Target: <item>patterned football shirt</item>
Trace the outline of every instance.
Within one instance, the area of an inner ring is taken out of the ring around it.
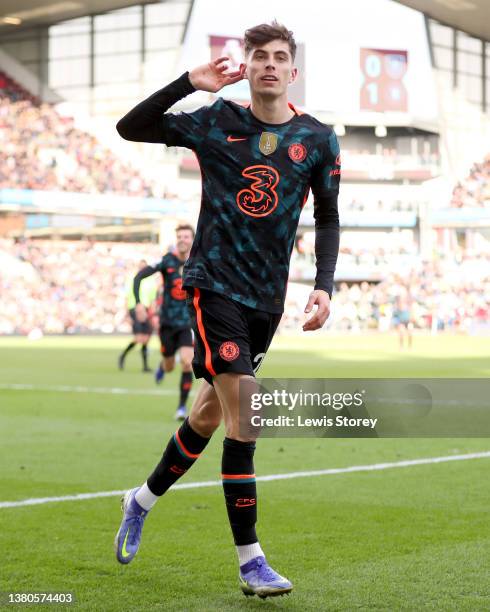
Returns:
[[[201,208],[194,241],[189,258],[185,265],[183,287],[197,287],[220,293],[253,308],[274,313],[283,312],[291,253],[301,211],[311,187],[314,198],[317,266],[316,289],[323,289],[331,295],[338,248],[338,216],[337,201],[340,177],[340,157],[337,139],[333,130],[308,114],[300,113],[290,104],[295,116],[283,124],[267,124],[255,117],[250,109],[221,98],[211,105],[203,107],[191,113],[164,113],[171,105],[194,90],[187,73],[134,108],[118,124],[118,131],[123,137],[134,140],[186,147],[194,151],[199,161],[202,177]]]
[[[136,276],[134,280],[134,294],[137,301],[139,301],[139,291],[141,280],[157,272],[162,273],[163,283],[163,299],[159,313],[160,325],[163,326],[177,328],[186,328],[191,327],[191,323],[186,303],[186,299],[187,295],[182,286],[182,275],[184,264],[177,256],[174,252],[169,252],[164,255],[160,261],[146,267],[141,270]]]

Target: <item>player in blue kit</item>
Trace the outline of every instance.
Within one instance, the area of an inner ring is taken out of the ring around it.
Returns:
[[[176,228],[176,248],[164,255],[160,261],[142,268],[134,278],[133,289],[136,304],[135,311],[140,320],[144,320],[146,316],[146,309],[140,300],[140,287],[142,280],[158,272],[162,274],[164,291],[162,304],[159,313],[159,336],[161,345],[162,361],[157,371],[156,378],[158,384],[162,381],[166,372],[171,372],[175,366],[175,356],[178,351],[182,370],[179,401],[175,417],[179,420],[183,420],[186,415],[186,403],[192,384],[192,362],[194,351],[193,333],[191,327],[191,322],[186,302],[187,295],[182,286],[182,274],[184,265],[188,257],[194,237],[194,230],[192,226],[183,223]]]
[[[320,329],[328,317],[339,244],[338,194],[340,177],[340,154],[334,130],[288,104],[287,87],[296,80],[297,70],[294,66],[296,46],[292,32],[276,22],[253,27],[245,32],[245,62],[238,71],[227,72],[225,56],[186,73],[133,108],[116,126],[122,138],[191,148],[198,157],[202,175],[202,200],[196,235],[184,272],[184,287],[190,295],[187,300],[196,339],[193,367],[196,378],[205,378],[189,416],[169,442],[159,464],[143,485],[126,492],[123,503],[123,520],[116,537],[116,554],[120,563],[130,563],[139,548],[143,523],[154,502],[198,459],[223,418],[225,429],[222,459],[222,479],[226,506],[239,560],[239,582],[244,595],[273,596],[291,592],[293,584],[270,567],[256,535],[257,497],[253,459],[256,444],[253,435],[245,435],[239,428],[239,382],[252,380],[266,353],[283,312],[290,257],[301,211],[311,187],[314,196],[316,280],[304,312],[316,310],[303,326],[304,331]],[[247,108],[220,98],[213,104],[190,113],[168,114],[169,107],[196,90],[215,92],[246,77],[250,83],[251,103]]]

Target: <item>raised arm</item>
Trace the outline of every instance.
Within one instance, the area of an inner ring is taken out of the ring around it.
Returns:
[[[162,119],[162,115],[179,100],[195,91],[188,77],[190,73],[186,72],[180,77],[165,87],[159,90],[133,108],[116,124],[116,128],[121,137],[127,140],[138,142],[161,143],[166,142],[166,136]]]
[[[163,118],[166,111],[178,101],[197,90],[216,92],[225,86],[236,82],[244,78],[242,70],[226,74],[228,57],[221,57],[216,60],[194,69],[191,73],[186,72],[177,79],[165,87],[159,90],[133,108],[116,124],[116,128],[121,137],[127,140],[138,142],[160,143],[187,146],[185,139],[179,140],[179,126],[174,125],[175,122],[165,122]],[[189,115],[182,113],[183,123],[189,123]],[[192,125],[184,125],[181,129],[192,129]]]

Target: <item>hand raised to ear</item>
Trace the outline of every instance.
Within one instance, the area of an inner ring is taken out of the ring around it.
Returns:
[[[224,87],[240,81],[244,78],[244,68],[229,73],[225,73],[229,66],[225,63],[230,58],[226,56],[222,56],[213,61],[192,70],[189,74],[189,80],[195,89],[215,93]]]

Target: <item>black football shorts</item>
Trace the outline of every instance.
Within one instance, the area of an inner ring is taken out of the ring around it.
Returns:
[[[129,312],[132,323],[132,330],[134,335],[152,335],[152,325],[149,317],[146,321],[142,322],[137,319],[135,309],[130,309]]]
[[[196,378],[203,378],[211,384],[214,375],[230,372],[252,375],[256,373],[269,347],[282,315],[253,309],[226,296],[205,289],[189,288],[187,302],[195,336],[193,367]]]
[[[161,352],[164,357],[171,357],[176,353],[179,348],[186,346],[193,347],[194,343],[193,338],[193,333],[191,328],[178,328],[162,325],[159,329],[159,335],[161,346]]]

